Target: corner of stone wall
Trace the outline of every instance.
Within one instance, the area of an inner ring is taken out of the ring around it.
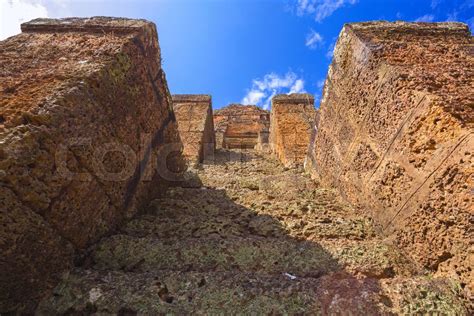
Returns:
[[[2,101],[0,131],[0,182],[0,233],[2,258],[0,264],[0,312],[30,313],[38,300],[52,289],[63,273],[72,267],[74,256],[112,230],[146,204],[151,199],[163,193],[167,183],[172,182],[183,168],[179,136],[164,73],[161,67],[160,52],[155,24],[147,21],[116,18],[94,17],[90,18],[38,19],[22,24],[23,33],[0,42],[0,66],[16,76],[5,77],[0,84],[8,93]],[[26,43],[30,49],[23,49]]]
[[[350,202],[367,211],[375,220],[383,232],[408,252],[414,260],[436,273],[457,279],[462,288],[474,291],[468,245],[469,215],[470,202],[468,185],[472,153],[474,111],[469,105],[469,74],[464,70],[474,68],[470,50],[473,38],[466,25],[459,23],[415,23],[378,21],[374,22],[347,24],[344,28],[338,40],[326,82],[320,109],[321,116],[308,165],[324,185],[335,187]]]

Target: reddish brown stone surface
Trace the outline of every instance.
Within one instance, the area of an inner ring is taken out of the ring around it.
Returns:
[[[232,104],[214,112],[214,123],[216,134],[216,142],[218,148],[244,148],[253,149],[257,145],[259,132],[264,131],[268,131],[270,123],[270,117],[269,112],[254,105],[248,105]]]
[[[184,146],[183,153],[189,162],[201,162],[205,159],[213,159],[215,147],[215,136],[213,119],[211,95],[172,95],[174,110],[178,124],[178,130]]]
[[[79,252],[131,216],[153,196],[160,194],[166,182],[172,179],[169,171],[178,171],[184,168],[179,146],[172,145],[180,142],[170,96],[161,64],[160,53],[155,25],[147,21],[103,18],[73,19],[59,20],[38,19],[22,25],[23,33],[0,42],[0,228],[0,313],[11,311],[30,311],[38,299],[47,294],[62,273],[72,266],[73,254]]]
[[[269,314],[285,315],[467,315],[457,287],[447,278],[429,277],[401,252],[374,231],[373,224],[366,215],[342,201],[336,191],[319,186],[306,174],[297,169],[287,169],[276,160],[251,150],[218,150],[215,157],[216,163],[203,165],[195,170],[205,189],[185,187],[171,188],[166,196],[152,202],[144,214],[138,215],[115,234],[104,238],[89,250],[91,264],[78,267],[63,279],[52,295],[41,302],[37,311],[37,315],[93,314],[184,315],[265,315]],[[232,152],[239,159],[229,159]]]
[[[294,166],[303,164],[307,155],[312,133],[314,126],[317,112],[314,106],[314,96],[307,94],[292,94],[290,95],[277,95],[272,100],[271,124],[270,133],[270,146],[272,151],[285,166]]]
[[[261,130],[258,134],[257,143],[255,147],[256,150],[263,152],[270,152],[269,133],[270,133],[269,130],[265,129],[266,130]]]
[[[458,280],[468,296],[474,291],[473,207],[474,92],[474,74],[473,39],[466,25],[458,23],[404,23],[372,22],[346,25],[341,32],[324,90],[318,131],[310,158],[313,162],[313,172],[324,184],[338,188],[348,200],[370,212],[385,233],[390,236],[416,260],[431,270]]]

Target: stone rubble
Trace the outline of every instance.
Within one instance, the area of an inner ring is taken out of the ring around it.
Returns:
[[[116,234],[102,240],[89,250],[89,257],[57,286],[52,296],[42,301],[37,312],[41,314],[83,313],[176,314],[318,314],[347,313],[375,315],[397,313],[415,313],[466,314],[465,308],[457,295],[459,289],[446,278],[434,278],[409,260],[407,256],[376,234],[371,220],[341,200],[335,190],[322,188],[300,169],[286,169],[278,162],[251,151],[242,152],[218,150],[214,164],[204,164],[193,170],[195,176],[200,182],[200,187],[172,187],[165,197],[155,200]]]

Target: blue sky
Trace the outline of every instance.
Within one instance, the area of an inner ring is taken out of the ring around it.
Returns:
[[[163,66],[167,75],[169,87],[172,93],[203,93],[212,95],[215,110],[230,103],[249,103],[267,107],[272,95],[278,93],[307,92],[315,95],[319,107],[319,98],[330,61],[333,45],[344,23],[370,20],[441,21],[462,21],[474,28],[474,0],[280,0],[126,0],[0,0],[0,39],[19,32],[19,23],[40,16],[56,17],[105,15],[149,19],[157,24],[163,60]]]

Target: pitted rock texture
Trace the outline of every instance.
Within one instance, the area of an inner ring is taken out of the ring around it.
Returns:
[[[311,142],[311,138],[315,124],[317,111],[314,107],[314,97],[309,94],[292,94],[288,95],[276,95],[272,101],[270,136],[270,146],[272,151],[285,166],[289,166],[303,165]]]
[[[213,159],[215,147],[215,136],[213,119],[212,104],[211,96],[207,95],[172,95],[173,106],[178,125],[179,133],[184,146],[183,153],[189,162],[193,163],[198,162],[203,162],[204,159]]]
[[[170,96],[160,61],[160,54],[155,25],[143,20],[114,19],[100,17],[87,19],[39,19],[22,25],[23,33],[0,42],[0,191],[0,272],[0,312],[30,312],[36,302],[54,286],[62,273],[72,266],[74,253],[79,252],[134,214],[136,210],[163,191],[170,172],[185,169],[179,146],[164,146],[180,143]]]
[[[270,134],[269,130],[268,130],[264,129],[266,130],[261,130],[258,134],[257,143],[255,147],[253,148],[261,152],[269,153],[270,151],[269,134]]]
[[[126,224],[116,235],[103,239],[90,249],[89,256],[54,289],[54,294],[42,301],[37,312],[43,314],[85,313],[150,315],[155,314],[353,314],[375,315],[432,313],[466,315],[467,311],[458,297],[459,290],[456,283],[444,278],[434,278],[420,270],[403,253],[376,234],[370,219],[340,199],[336,191],[319,187],[303,170],[284,168],[280,163],[250,151],[241,152],[217,150],[214,164],[198,165],[193,171],[197,185],[170,188],[165,196],[155,200],[140,214]]]
[[[214,123],[216,134],[217,148],[239,148],[254,149],[258,144],[263,145],[264,138],[259,138],[259,132],[268,132],[270,124],[270,113],[254,105],[248,105],[232,104],[214,112]]]
[[[337,188],[347,200],[369,211],[384,232],[395,239],[414,259],[433,271],[460,281],[468,297],[472,298],[474,287],[473,203],[474,95],[474,73],[473,38],[466,25],[459,23],[407,23],[372,22],[345,25],[339,37],[323,94],[320,123],[310,158],[314,175],[326,185]]]

